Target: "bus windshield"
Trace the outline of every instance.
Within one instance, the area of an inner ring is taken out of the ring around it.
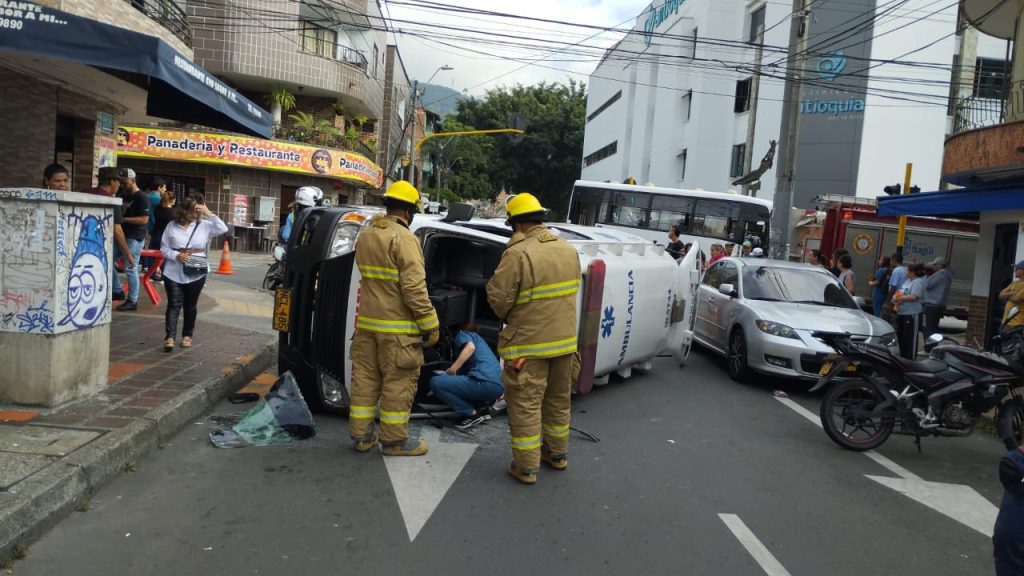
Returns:
[[[573,189],[570,205],[569,221],[580,225],[623,227],[634,233],[654,241],[664,241],[670,226],[675,226],[680,235],[704,239],[708,242],[720,241],[739,245],[746,241],[767,250],[770,212],[765,203],[746,197],[690,190],[648,189],[644,187],[577,182]]]

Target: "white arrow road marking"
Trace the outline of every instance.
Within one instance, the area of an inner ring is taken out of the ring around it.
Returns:
[[[477,444],[453,443],[440,443],[440,431],[432,426],[423,426],[419,436],[429,444],[429,451],[426,455],[417,457],[383,457],[406,526],[410,541],[414,540],[472,456],[477,448]]]
[[[992,537],[998,510],[992,503],[969,486],[925,481],[919,478],[895,478],[867,475],[867,477],[900,493],[971,528],[988,537]]]
[[[758,539],[739,517],[733,514],[719,514],[719,517],[768,576],[792,576],[785,568]]]
[[[895,478],[867,475],[865,476],[904,495],[979,532],[987,537],[991,537],[998,511],[997,507],[971,487],[965,485],[931,482],[925,480],[875,451],[866,451],[862,453],[900,478]],[[789,398],[775,398],[802,416],[821,427],[820,417]]]

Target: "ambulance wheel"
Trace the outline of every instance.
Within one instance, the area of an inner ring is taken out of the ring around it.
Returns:
[[[748,352],[743,332],[741,328],[737,327],[732,331],[729,341],[727,360],[727,367],[730,378],[738,382],[744,382],[750,373],[747,358]]]

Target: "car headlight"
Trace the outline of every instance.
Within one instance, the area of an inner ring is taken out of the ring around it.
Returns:
[[[879,340],[880,344],[884,346],[894,346],[897,342],[897,336],[895,332],[882,335]]]
[[[360,225],[352,222],[342,222],[336,228],[332,239],[330,252],[328,257],[337,257],[352,252],[354,249],[355,240],[360,230]]]
[[[795,331],[790,327],[786,325],[774,322],[763,320],[756,320],[755,323],[758,329],[767,334],[785,338],[799,339]]]

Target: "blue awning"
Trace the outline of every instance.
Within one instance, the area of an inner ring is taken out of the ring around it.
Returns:
[[[272,135],[272,119],[269,113],[225,84],[159,38],[135,32],[29,2],[19,2],[17,8],[3,14],[10,24],[0,28],[0,49],[89,65],[97,67],[143,75],[149,78],[147,105],[148,115],[268,138]]]
[[[884,216],[975,216],[982,212],[1024,209],[1024,186],[1010,186],[994,187],[990,186],[937,191],[897,196],[882,196],[877,198],[877,214]]]

